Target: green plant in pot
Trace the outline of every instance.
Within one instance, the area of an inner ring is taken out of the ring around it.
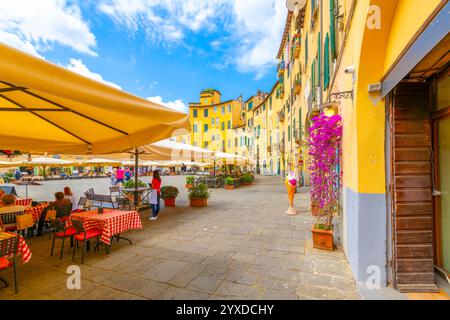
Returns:
[[[235,180],[230,176],[229,176],[227,177],[226,177],[224,181],[225,187],[228,190],[234,189],[234,184]]]
[[[165,186],[161,188],[161,197],[164,201],[166,207],[174,207],[175,205],[175,200],[179,193],[179,191],[176,187],[170,186]]]
[[[135,183],[134,179],[131,179],[125,182],[124,181],[123,188],[126,189],[134,189],[135,187]],[[129,192],[125,192],[130,202],[130,203],[134,203],[134,192],[130,191]],[[138,188],[144,187],[148,187],[148,185],[144,182],[140,180],[138,182]],[[138,201],[140,204],[142,195],[139,192],[138,197]]]
[[[191,189],[194,185],[195,181],[195,177],[193,176],[187,176],[186,179],[186,187],[187,189]]]
[[[207,206],[207,201],[210,196],[210,192],[208,187],[205,183],[201,183],[196,186],[193,186],[189,191],[188,197],[190,201],[190,206],[193,207],[203,207]]]
[[[242,178],[242,181],[244,185],[250,185],[253,181],[253,176],[249,173],[245,173]]]

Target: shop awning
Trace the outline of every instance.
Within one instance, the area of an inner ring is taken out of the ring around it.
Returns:
[[[178,129],[190,130],[188,115],[170,109],[85,77],[0,43],[0,117],[2,121],[2,128],[0,132],[0,147],[4,149],[19,150],[26,152],[47,152],[57,154],[103,154],[130,149],[168,138]]]

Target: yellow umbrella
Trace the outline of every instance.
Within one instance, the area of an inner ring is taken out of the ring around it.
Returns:
[[[107,166],[117,166],[121,165],[121,161],[108,159],[96,158],[91,158],[93,159],[84,160],[78,161],[80,162],[76,165],[83,166],[92,166],[96,167]]]
[[[168,138],[178,129],[190,130],[188,115],[167,108],[90,79],[73,72],[0,43],[0,117],[2,121],[2,129],[0,133],[1,148],[6,149],[33,152],[46,152],[58,154],[104,154],[132,148]]]

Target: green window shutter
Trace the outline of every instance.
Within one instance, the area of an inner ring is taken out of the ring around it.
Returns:
[[[321,34],[319,31],[318,36],[318,50],[317,54],[318,58],[317,67],[318,72],[317,75],[317,84],[319,84],[321,80],[322,61],[322,45],[321,38]]]
[[[292,140],[291,139],[291,128],[289,124],[288,129],[288,141]]]
[[[324,89],[325,89],[329,86],[330,78],[330,67],[329,50],[330,52],[329,43],[329,37],[327,33],[325,40],[324,49]]]
[[[333,60],[337,58],[336,42],[335,27],[335,17],[334,13],[335,5],[334,0],[330,0],[330,42],[331,56]]]

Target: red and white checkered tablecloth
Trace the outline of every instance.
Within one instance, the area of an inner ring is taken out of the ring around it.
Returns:
[[[36,223],[38,222],[43,212],[48,206],[48,204],[41,204],[34,207],[29,207],[25,209],[25,214],[32,214],[33,218],[33,222]]]
[[[15,205],[26,206],[30,206],[32,201],[32,199],[30,198],[20,198],[15,200]]]
[[[82,221],[83,225],[86,230],[97,229],[102,229],[101,241],[104,243],[109,245],[112,237],[130,229],[142,229],[142,223],[138,211],[123,211],[111,209],[104,209],[104,214],[98,214],[96,210],[80,213],[75,213],[71,215],[71,219],[76,219]]]
[[[22,256],[22,263],[24,264],[29,262],[31,258],[32,254],[24,238],[20,235],[19,234],[19,239],[17,253],[18,254]],[[0,232],[1,233],[13,236],[17,236],[17,234],[10,232]]]

